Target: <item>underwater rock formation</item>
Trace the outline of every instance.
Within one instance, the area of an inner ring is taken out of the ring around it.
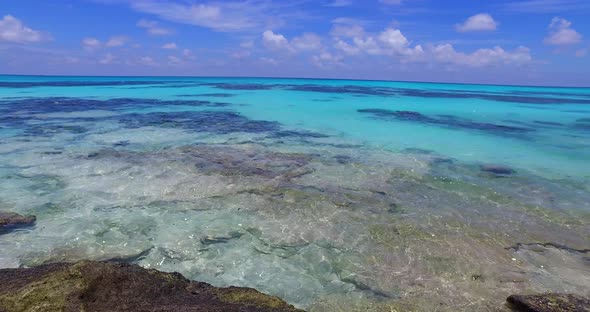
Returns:
[[[8,212],[4,212],[0,211],[0,230],[7,228],[19,227],[20,226],[29,226],[34,224],[36,220],[36,217],[32,215],[28,215],[24,216],[16,213]]]
[[[0,269],[0,311],[162,311],[276,311],[293,312],[300,311],[277,297],[262,294],[254,289],[236,287],[218,288],[206,283],[190,281],[178,273],[166,273],[142,268],[136,265],[84,261],[73,264],[63,263],[50,264],[26,269]]]
[[[507,300],[516,311],[529,312],[577,312],[590,311],[590,300],[571,294],[558,294],[546,293],[548,294],[534,295],[511,295]]]
[[[516,171],[513,169],[509,167],[501,165],[488,164],[486,165],[481,165],[480,168],[481,171],[490,173],[495,175],[499,175],[501,176],[514,174]]]

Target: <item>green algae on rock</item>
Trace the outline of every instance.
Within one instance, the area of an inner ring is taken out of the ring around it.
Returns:
[[[236,287],[218,288],[205,283],[188,280],[178,273],[166,273],[142,268],[137,265],[84,261],[73,264],[63,263],[50,264],[26,269],[0,269],[0,311],[14,312],[21,311],[220,311],[263,311],[294,312],[300,311],[279,298],[263,294],[253,289]]]

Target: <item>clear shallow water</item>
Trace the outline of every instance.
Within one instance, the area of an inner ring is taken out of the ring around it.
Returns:
[[[331,80],[216,78],[141,78],[1,76],[0,85],[0,209],[38,215],[36,227],[0,235],[0,267],[18,267],[53,261],[85,259],[120,259],[167,271],[179,271],[188,277],[220,285],[250,286],[280,296],[302,308],[319,311],[399,309],[466,311],[502,308],[504,297],[513,292],[567,291],[588,295],[590,232],[590,88],[545,88]],[[498,175],[480,170],[482,165],[510,166],[514,174]]]

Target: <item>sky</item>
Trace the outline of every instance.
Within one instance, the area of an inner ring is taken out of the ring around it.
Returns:
[[[0,0],[0,74],[81,75],[106,75],[129,76],[136,75],[327,78],[565,86],[590,86],[590,0],[274,0],[216,1],[202,0]]]

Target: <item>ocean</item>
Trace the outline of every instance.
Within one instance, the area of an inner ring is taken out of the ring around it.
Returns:
[[[36,226],[0,233],[0,268],[25,267],[51,262],[87,259],[124,261],[164,271],[177,271],[190,278],[220,286],[250,286],[310,311],[416,310],[421,311],[481,311],[502,309],[505,298],[512,293],[565,292],[590,296],[590,88],[566,88],[340,80],[249,78],[0,76],[0,210],[37,215]]]

